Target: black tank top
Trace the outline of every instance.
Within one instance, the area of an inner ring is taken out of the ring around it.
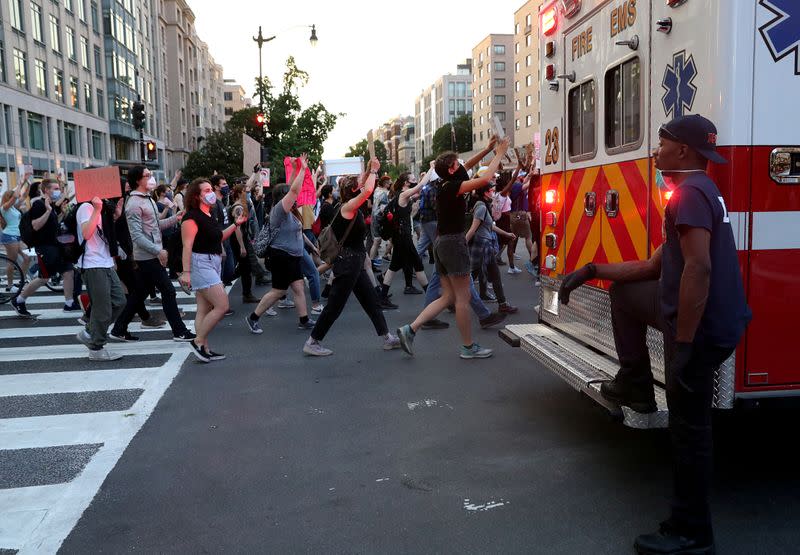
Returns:
[[[355,214],[355,221],[351,230],[345,241],[343,243],[341,247],[359,251],[366,251],[365,243],[366,231],[366,226],[363,214],[358,210]],[[341,240],[352,220],[345,219],[339,211],[331,223],[331,227],[337,240]]]
[[[195,222],[198,228],[197,234],[193,243],[192,252],[200,254],[215,254],[220,255],[222,251],[221,243],[222,239],[222,230],[217,222],[213,217],[206,214],[199,209],[194,208],[187,211],[182,220],[191,220]]]

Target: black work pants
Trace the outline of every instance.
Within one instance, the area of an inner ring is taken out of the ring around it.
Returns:
[[[113,331],[116,335],[126,332],[129,324],[137,310],[137,306],[147,298],[149,292],[153,287],[160,292],[163,309],[174,336],[181,335],[188,331],[180,316],[176,300],[176,292],[166,270],[156,258],[148,260],[135,262],[137,282],[138,287],[129,293],[127,304],[114,326]]]
[[[670,371],[670,366],[675,346],[673,333],[666,324],[661,311],[658,280],[632,283],[614,283],[610,289],[612,318],[616,346],[621,366],[617,379],[633,385],[652,387],[653,380],[646,340],[647,325],[663,331],[666,363],[666,386],[674,484],[669,527],[676,533],[704,542],[714,541],[708,499],[712,473],[712,407],[715,375],[722,363],[730,357],[735,349],[695,341],[689,363],[677,372]]]
[[[233,253],[236,261],[235,271],[235,275],[241,279],[242,285],[242,293],[244,297],[252,294],[252,270],[250,258],[246,248],[243,256],[241,252],[242,246],[234,236],[232,242]]]
[[[328,300],[310,336],[317,341],[322,341],[343,310],[351,293],[355,294],[365,313],[369,316],[378,335],[383,336],[388,333],[388,328],[382,311],[379,306],[378,294],[373,287],[364,267],[364,262],[367,255],[364,251],[359,251],[344,249],[334,262],[332,270],[334,278]]]

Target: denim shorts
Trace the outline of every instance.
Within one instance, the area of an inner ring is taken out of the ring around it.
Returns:
[[[5,233],[1,233],[0,236],[0,244],[4,245],[17,243],[21,241],[21,236],[9,235]]]
[[[222,283],[221,274],[221,256],[216,254],[208,254],[192,253],[191,258],[191,285],[193,290],[203,290]]]
[[[435,241],[434,246],[434,251],[436,267],[437,272],[442,276],[465,276],[470,274],[471,266],[469,250],[464,233],[439,235]]]

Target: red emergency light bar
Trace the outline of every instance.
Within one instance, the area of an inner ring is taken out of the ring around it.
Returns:
[[[553,4],[552,6],[542,13],[541,22],[541,30],[544,35],[551,35],[557,29],[557,22],[558,8],[557,4]]]
[[[570,18],[577,14],[580,11],[582,2],[581,0],[561,0],[564,12],[565,17]]]
[[[552,190],[547,190],[545,193],[545,204],[550,205],[554,204],[556,202],[557,196],[557,192],[558,191],[550,189]]]

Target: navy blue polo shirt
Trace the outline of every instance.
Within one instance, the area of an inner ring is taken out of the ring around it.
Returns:
[[[714,182],[704,173],[690,174],[674,192],[665,209],[665,224],[666,240],[662,248],[661,299],[662,310],[673,337],[676,333],[680,286],[684,265],[680,242],[679,228],[684,226],[707,229],[711,234],[710,248],[711,278],[707,304],[696,334],[695,341],[731,348],[737,345],[752,315],[746,301],[733,233],[727,211],[722,196]]]

